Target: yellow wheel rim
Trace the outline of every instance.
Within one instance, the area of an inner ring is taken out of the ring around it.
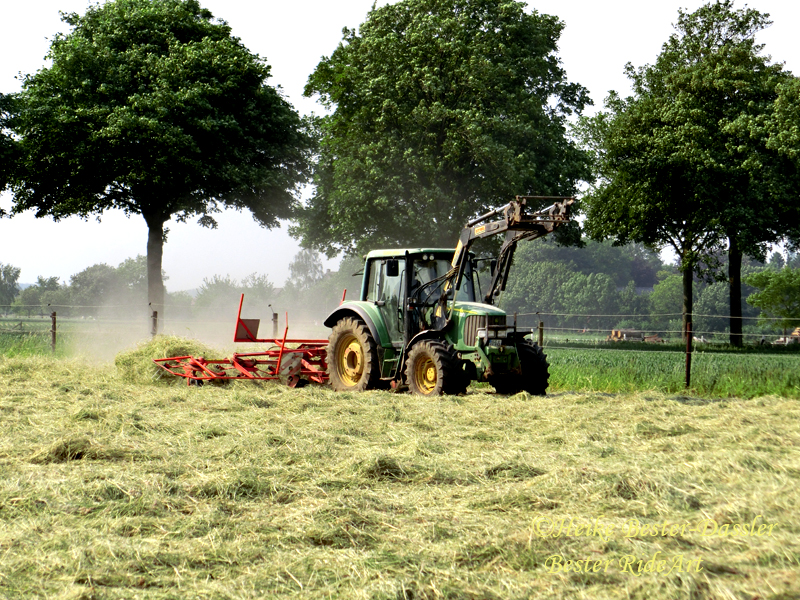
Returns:
[[[356,386],[360,381],[364,371],[364,353],[360,341],[353,335],[348,335],[342,341],[338,348],[337,356],[335,357],[337,370],[341,377],[342,382],[348,386]]]
[[[437,373],[434,361],[430,358],[425,358],[417,362],[415,366],[414,377],[417,388],[424,394],[429,394],[433,392],[437,382]]]

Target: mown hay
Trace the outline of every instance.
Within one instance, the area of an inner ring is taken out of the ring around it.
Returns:
[[[115,359],[115,365],[122,380],[131,383],[145,384],[156,382],[162,382],[168,384],[175,384],[183,380],[172,376],[154,363],[152,359],[183,356],[203,356],[207,358],[218,356],[219,352],[195,340],[172,336],[158,336],[128,351],[119,353]]]
[[[50,446],[35,453],[31,458],[32,463],[46,464],[53,463],[65,463],[80,460],[117,460],[124,457],[124,453],[117,450],[111,450],[84,436],[77,436],[55,441]]]

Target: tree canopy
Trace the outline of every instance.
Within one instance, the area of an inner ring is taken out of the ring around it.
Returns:
[[[261,225],[271,228],[290,215],[298,185],[305,180],[310,137],[303,133],[300,117],[276,89],[266,84],[271,69],[262,59],[248,51],[231,33],[229,25],[216,19],[195,0],[116,0],[89,7],[84,15],[67,14],[63,18],[73,31],[55,36],[48,56],[53,65],[26,77],[10,125],[20,137],[19,165],[13,177],[14,214],[33,208],[38,217],[86,216],[114,208],[143,216],[148,226],[148,265],[149,299],[154,308],[163,306],[164,290],[161,278],[161,260],[166,223],[171,217],[181,220],[197,217],[202,225],[216,226],[212,215],[223,207],[248,208]]]
[[[10,305],[19,292],[18,280],[21,272],[20,268],[7,264],[0,263],[0,306],[4,306],[4,312],[9,304]]]
[[[314,96],[332,113],[317,120],[320,148],[314,175],[316,191],[292,232],[306,244],[332,253],[395,245],[452,246],[468,218],[504,204],[516,194],[572,195],[578,181],[589,176],[587,156],[566,134],[566,119],[590,102],[584,87],[568,82],[557,56],[557,42],[564,26],[556,17],[526,11],[524,2],[487,0],[405,0],[371,10],[358,31],[345,28],[343,40],[330,56],[322,59],[308,80],[305,95]]]
[[[774,327],[787,329],[800,326],[800,269],[795,269],[787,266],[778,271],[767,269],[750,275],[745,281],[759,290],[747,298],[748,303],[761,309],[763,317],[768,320],[775,319],[772,323]]]
[[[768,150],[766,135],[756,136],[743,124],[771,112],[778,84],[787,79],[781,65],[771,65],[753,36],[769,24],[768,16],[751,9],[733,10],[733,0],[724,0],[704,5],[692,14],[680,10],[675,32],[664,45],[654,64],[636,68],[628,64],[625,71],[633,84],[633,96],[623,99],[612,92],[607,101],[607,111],[584,123],[583,130],[592,145],[597,160],[600,183],[588,198],[587,229],[595,239],[611,237],[621,244],[632,240],[656,247],[671,246],[680,258],[684,285],[684,321],[690,320],[692,309],[692,271],[700,271],[704,262],[714,269],[713,252],[728,246],[731,288],[732,333],[741,332],[741,300],[740,275],[742,254],[763,257],[768,245],[787,235],[786,216],[796,209],[789,203],[778,201],[774,193],[785,165],[776,152]]]
[[[15,141],[11,135],[9,123],[13,110],[13,104],[14,100],[13,96],[0,93],[0,192],[3,192],[9,185],[11,180],[13,169],[16,164],[15,150],[16,148]],[[4,216],[5,211],[0,207],[0,216]]]

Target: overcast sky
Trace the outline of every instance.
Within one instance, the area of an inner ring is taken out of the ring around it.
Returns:
[[[627,61],[639,66],[653,61],[673,29],[679,7],[692,11],[704,3],[698,0],[643,2],[639,0],[542,0],[529,3],[529,9],[558,16],[567,25],[559,44],[559,54],[569,79],[587,87],[597,109],[610,89],[626,94],[630,88],[622,70]],[[251,51],[266,59],[272,68],[271,84],[281,86],[287,98],[303,114],[322,111],[314,100],[302,97],[303,86],[321,57],[329,55],[341,39],[342,27],[357,27],[364,19],[374,0],[296,0],[292,2],[263,0],[201,0],[202,5],[230,24],[233,31]],[[22,268],[20,283],[34,283],[37,276],[58,276],[62,281],[91,265],[102,262],[115,266],[127,258],[145,253],[147,232],[143,219],[112,211],[105,214],[100,223],[72,218],[56,223],[27,214],[0,220],[0,262]],[[219,228],[211,231],[193,223],[167,223],[170,230],[163,258],[169,292],[195,288],[214,273],[239,279],[253,272],[267,274],[272,282],[281,287],[288,276],[288,264],[299,248],[283,229],[266,231],[255,224],[249,214],[230,211],[219,216]],[[84,13],[88,0],[1,0],[3,17],[0,23],[0,92],[8,93],[20,90],[19,73],[32,73],[42,68],[52,35],[69,29],[60,19],[59,11]],[[795,38],[800,20],[799,0],[754,0],[747,5],[771,16],[774,24],[757,38],[775,62],[782,62],[794,73],[800,72],[800,47]],[[11,201],[7,194],[0,198],[0,206],[8,209]],[[329,261],[327,267],[336,269],[337,261]]]

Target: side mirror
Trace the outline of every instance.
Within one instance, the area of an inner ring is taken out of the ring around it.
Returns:
[[[399,276],[399,261],[396,259],[388,259],[386,265],[386,273],[387,277],[395,277]]]

